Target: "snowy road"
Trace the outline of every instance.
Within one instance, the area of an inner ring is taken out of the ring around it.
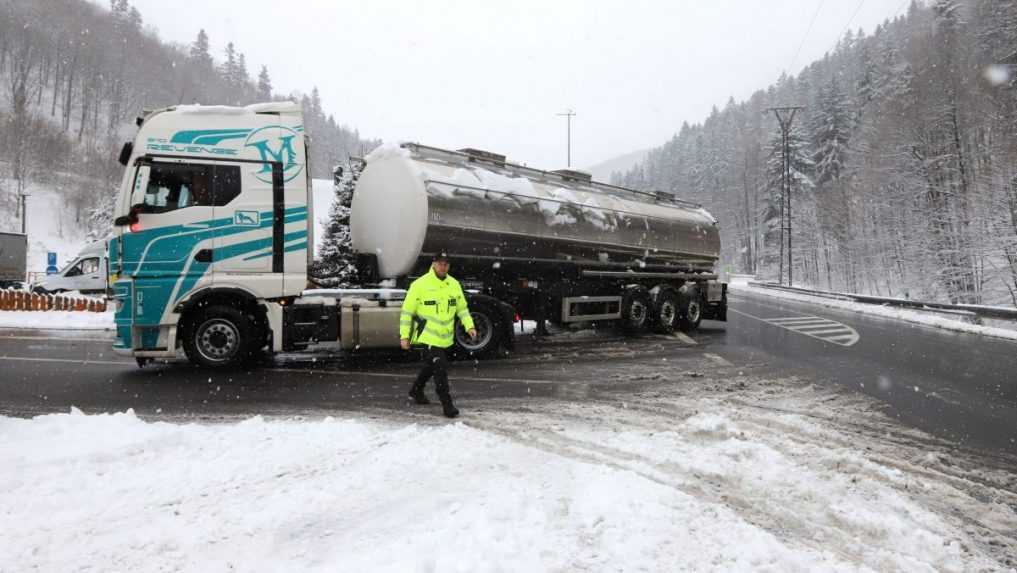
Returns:
[[[227,423],[181,424],[188,416],[53,414],[32,419],[0,418],[0,527],[9,535],[0,548],[0,570],[161,570],[518,571],[821,570],[924,571],[1008,570],[1017,567],[1017,475],[1013,458],[958,451],[951,443],[906,428],[882,413],[879,402],[853,391],[777,373],[766,363],[736,364],[697,347],[662,344],[657,351],[624,355],[623,344],[604,342],[620,355],[592,366],[602,376],[592,384],[587,366],[576,362],[557,382],[532,383],[521,396],[489,382],[482,393],[458,371],[465,416],[450,424],[428,408],[394,407],[391,398],[360,396],[355,409],[324,418],[320,408],[303,415],[266,416],[238,422],[225,406],[230,397],[203,387]],[[523,377],[551,367],[572,351],[561,348],[544,361],[517,360],[512,369]],[[359,380],[382,394],[406,386],[378,378]],[[291,368],[287,388],[320,386]],[[116,382],[114,389],[136,388],[144,398],[156,383]],[[241,410],[255,408],[245,382]],[[400,374],[397,365],[371,373]]]
[[[1017,452],[1017,342],[923,326],[911,323],[736,290],[731,298],[731,311],[726,336],[717,341],[733,349],[747,349],[754,355],[780,360],[789,369],[809,368],[817,378],[836,382],[879,399],[887,405],[890,414],[927,431],[968,444]]]
[[[104,334],[0,331],[0,415],[0,458],[0,530],[15,532],[0,548],[0,570],[47,569],[505,571],[642,570],[1013,570],[1017,563],[1017,459],[1004,445],[981,450],[954,439],[948,407],[927,420],[939,437],[903,424],[897,417],[922,422],[923,400],[938,405],[945,394],[973,401],[996,395],[994,413],[1010,403],[987,382],[946,394],[955,385],[946,355],[925,359],[891,338],[901,326],[830,311],[738,295],[728,325],[708,323],[695,335],[626,340],[608,335],[562,340],[541,347],[524,343],[509,360],[455,363],[452,378],[464,416],[453,424],[441,418],[437,407],[411,406],[404,393],[417,365],[406,356],[390,353],[355,359],[284,356],[271,368],[217,375],[179,363],[145,368],[111,354]],[[939,375],[904,393],[924,365]],[[858,336],[849,346],[821,339],[850,333]],[[72,405],[89,414],[132,410],[128,415],[69,415]]]

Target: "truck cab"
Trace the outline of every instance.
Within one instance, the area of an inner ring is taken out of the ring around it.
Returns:
[[[242,107],[187,105],[153,111],[138,119],[139,130],[133,142],[126,143],[119,157],[125,169],[116,205],[114,235],[109,244],[109,281],[116,308],[115,351],[140,358],[173,357],[180,340],[190,359],[203,364],[231,363],[236,357],[268,344],[278,351],[284,347],[281,335],[273,339],[269,332],[282,332],[283,308],[306,288],[313,230],[304,131],[300,106],[291,102],[275,102]]]

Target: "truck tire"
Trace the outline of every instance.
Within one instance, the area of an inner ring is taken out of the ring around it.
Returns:
[[[643,333],[651,324],[652,302],[650,295],[644,288],[629,288],[622,297],[620,325],[622,332],[628,335],[635,335]]]
[[[698,329],[702,319],[702,301],[697,288],[692,287],[690,288],[683,288],[679,294],[679,305],[678,328],[684,332],[692,332]]]
[[[487,304],[473,304],[469,310],[478,334],[476,341],[471,340],[461,323],[457,322],[454,339],[453,356],[461,358],[481,358],[495,355],[501,347],[503,336],[503,322],[498,312]]]
[[[655,331],[665,334],[669,334],[674,332],[678,325],[679,313],[679,296],[673,288],[667,287],[659,289],[655,298],[653,308],[653,323]]]
[[[235,367],[245,363],[253,352],[257,350],[256,346],[264,340],[264,334],[251,317],[237,309],[227,306],[210,306],[200,311],[186,326],[182,343],[185,352],[190,361],[197,365],[210,368]]]

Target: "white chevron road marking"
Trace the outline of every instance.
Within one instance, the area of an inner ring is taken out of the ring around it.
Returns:
[[[847,347],[854,345],[860,340],[860,336],[856,330],[849,326],[833,320],[816,316],[790,316],[770,318],[763,318],[730,308],[732,312],[751,318],[800,334],[814,338],[822,341]]]

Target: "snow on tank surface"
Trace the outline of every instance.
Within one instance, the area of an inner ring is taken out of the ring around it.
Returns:
[[[597,230],[609,233],[621,228],[638,227],[650,231],[652,221],[682,225],[701,235],[716,234],[716,219],[704,209],[692,203],[659,201],[653,194],[598,183],[567,179],[557,174],[510,164],[500,165],[490,161],[471,161],[469,154],[438,149],[410,143],[385,143],[364,157],[368,166],[357,186],[364,193],[355,193],[351,224],[354,251],[377,253],[382,276],[394,276],[406,272],[420,254],[429,221],[435,214],[428,212],[428,197],[454,201],[461,198],[504,202],[517,207],[536,207],[547,227],[559,227],[585,222]]]

